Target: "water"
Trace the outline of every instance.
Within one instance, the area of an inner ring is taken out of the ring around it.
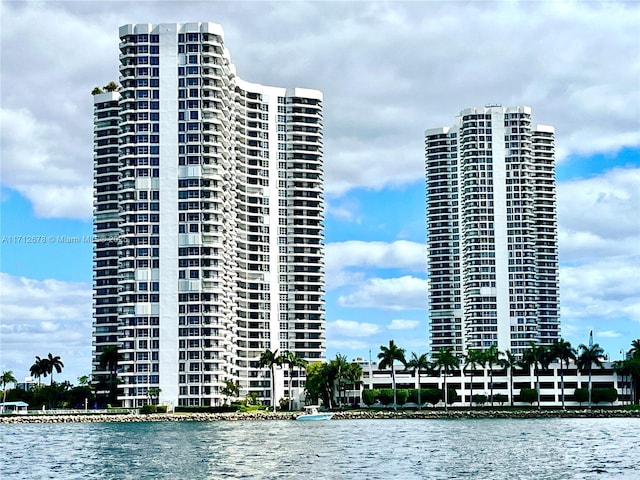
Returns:
[[[335,420],[325,422],[272,421],[42,424],[0,425],[0,479],[228,479],[484,479],[640,479],[640,419],[610,419],[468,420]]]

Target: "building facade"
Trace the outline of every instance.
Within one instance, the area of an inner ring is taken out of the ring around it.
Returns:
[[[489,106],[462,110],[452,126],[427,130],[425,136],[427,198],[430,340],[432,351],[450,347],[458,354],[495,345],[501,350],[519,354],[532,342],[547,346],[559,337],[559,300],[556,190],[555,179],[554,128],[549,126],[532,125],[530,107]]]
[[[129,408],[145,404],[159,391],[159,403],[175,406],[216,406],[226,401],[222,391],[228,381],[240,384],[240,396],[255,393],[269,404],[304,386],[304,377],[288,379],[280,369],[272,380],[267,369],[257,368],[260,355],[267,349],[293,352],[312,362],[325,359],[322,94],[315,90],[264,86],[239,79],[225,47],[222,27],[212,23],[133,24],[120,27],[120,89],[94,95],[94,378],[105,378],[109,373],[99,358],[106,347],[118,347],[119,400]],[[271,381],[275,382],[276,399],[271,398]]]
[[[477,405],[472,397],[476,395],[484,396],[488,399],[485,406],[490,404],[491,395],[502,401],[502,405],[510,405],[512,400],[515,406],[527,406],[531,404],[520,400],[521,389],[540,389],[540,404],[544,407],[561,407],[564,389],[565,405],[571,407],[587,407],[587,401],[578,401],[575,397],[576,389],[589,389],[589,374],[578,369],[573,361],[562,366],[553,361],[546,369],[536,372],[535,367],[506,369],[498,366],[493,368],[457,369],[451,372],[446,378],[447,389],[455,390],[458,399],[451,405],[458,407]],[[615,388],[619,397],[612,405],[631,404],[633,399],[631,382],[628,376],[622,375],[616,371],[612,362],[604,361],[602,368],[592,368],[591,389]],[[356,389],[348,390],[345,395],[349,403],[362,403],[362,389],[391,389],[393,384],[390,369],[380,370],[375,363],[369,366],[367,362],[359,362],[363,369],[362,383]],[[418,375],[398,364],[395,368],[396,385],[398,389],[435,388],[443,390],[445,382],[444,375],[422,373],[418,384]],[[494,405],[501,405],[497,399]]]

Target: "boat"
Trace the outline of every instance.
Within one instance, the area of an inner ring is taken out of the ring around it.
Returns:
[[[311,421],[328,420],[332,418],[333,414],[328,412],[321,413],[319,410],[319,406],[314,405],[312,406],[305,406],[305,412],[297,417],[296,420],[301,421]]]

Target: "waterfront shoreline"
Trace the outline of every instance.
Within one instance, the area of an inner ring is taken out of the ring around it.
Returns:
[[[628,410],[585,409],[581,410],[518,410],[514,411],[490,410],[452,410],[448,411],[434,410],[408,411],[375,410],[365,411],[361,410],[353,411],[334,412],[333,420],[370,419],[519,419],[554,418],[640,418],[640,410]],[[292,420],[302,412],[255,412],[249,413],[235,412],[233,413],[176,413],[154,414],[66,414],[44,415],[33,414],[29,415],[6,415],[0,416],[0,424],[73,423],[130,422],[199,422],[222,421],[255,421]]]

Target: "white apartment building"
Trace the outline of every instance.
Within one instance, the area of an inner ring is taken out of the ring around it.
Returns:
[[[304,377],[285,378],[286,369],[277,369],[275,380],[270,378],[268,369],[258,369],[259,356],[267,349],[293,352],[314,362],[325,359],[322,94],[317,90],[263,86],[239,79],[224,44],[223,28],[213,23],[131,24],[120,27],[120,90],[94,95],[94,333],[93,372],[96,379],[109,373],[99,365],[100,354],[106,346],[117,346],[121,357],[118,365],[119,399],[124,406],[133,407],[149,403],[149,389],[160,389],[159,403],[172,407],[221,405],[225,399],[221,391],[227,380],[240,383],[240,396],[255,392],[268,404],[287,396],[304,385]],[[275,382],[275,399],[271,398],[271,381]]]
[[[450,127],[432,129],[425,131],[428,242],[430,342],[432,351],[450,347],[458,354],[495,345],[501,350],[521,354],[531,341],[547,346],[559,337],[559,297],[556,188],[555,183],[554,130],[551,126],[532,125],[530,107],[488,106],[463,110]]]

